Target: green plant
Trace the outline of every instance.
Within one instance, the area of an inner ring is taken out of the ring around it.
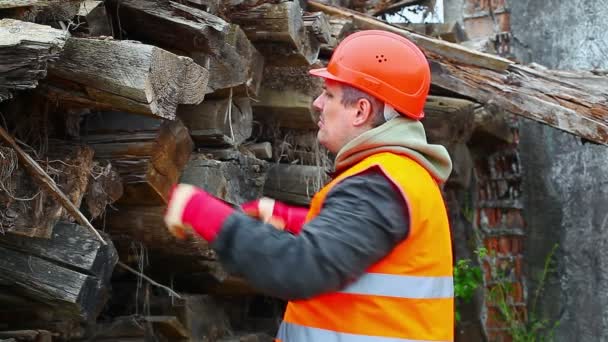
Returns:
[[[455,315],[458,322],[461,318],[458,308],[458,300],[469,302],[472,298],[476,290],[483,282],[483,276],[481,268],[478,266],[473,265],[471,259],[461,259],[456,262],[454,269],[454,293],[456,300],[456,310]],[[478,248],[475,252],[481,260],[487,254],[487,250],[484,248]]]
[[[554,336],[554,331],[559,325],[559,321],[551,322],[550,320],[538,318],[536,307],[539,298],[544,288],[547,278],[554,270],[552,266],[553,257],[558,245],[555,244],[545,260],[544,268],[527,315],[525,310],[518,310],[518,307],[513,304],[511,295],[514,290],[511,279],[504,275],[499,275],[498,279],[487,293],[487,301],[497,308],[499,315],[498,319],[504,322],[507,330],[515,342],[539,342],[552,341]]]

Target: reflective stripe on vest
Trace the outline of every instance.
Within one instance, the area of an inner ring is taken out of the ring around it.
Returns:
[[[366,273],[355,282],[338,292],[354,294],[385,296],[404,298],[429,299],[444,298],[449,298],[453,297],[453,278],[448,276],[442,277],[430,277],[399,275],[372,273]]]
[[[362,335],[343,333],[322,329],[303,326],[291,323],[283,322],[280,326],[277,337],[278,340],[292,342],[307,342],[311,341],[328,342],[403,342],[439,342],[437,341],[419,340],[405,339],[389,337]]]

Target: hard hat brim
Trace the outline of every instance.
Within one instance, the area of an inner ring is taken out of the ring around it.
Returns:
[[[344,81],[330,73],[327,69],[328,68],[320,68],[316,69],[313,69],[309,70],[309,73],[314,76],[319,77],[326,79],[329,79],[340,82],[344,82]]]

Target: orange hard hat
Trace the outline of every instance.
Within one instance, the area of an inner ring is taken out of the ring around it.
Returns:
[[[391,106],[404,115],[417,120],[424,117],[423,109],[429,91],[431,78],[429,64],[421,50],[413,43],[404,37],[390,32],[377,30],[365,30],[350,35],[337,46],[326,68],[309,70],[312,75],[348,84],[378,98]]]

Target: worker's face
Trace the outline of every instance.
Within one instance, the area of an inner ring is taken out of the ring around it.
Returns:
[[[348,141],[350,136],[352,126],[351,119],[358,109],[353,106],[347,107],[342,104],[342,88],[340,83],[326,79],[324,87],[324,91],[313,101],[313,106],[320,114],[318,125],[319,129],[317,137],[320,143],[333,153],[337,153]]]

